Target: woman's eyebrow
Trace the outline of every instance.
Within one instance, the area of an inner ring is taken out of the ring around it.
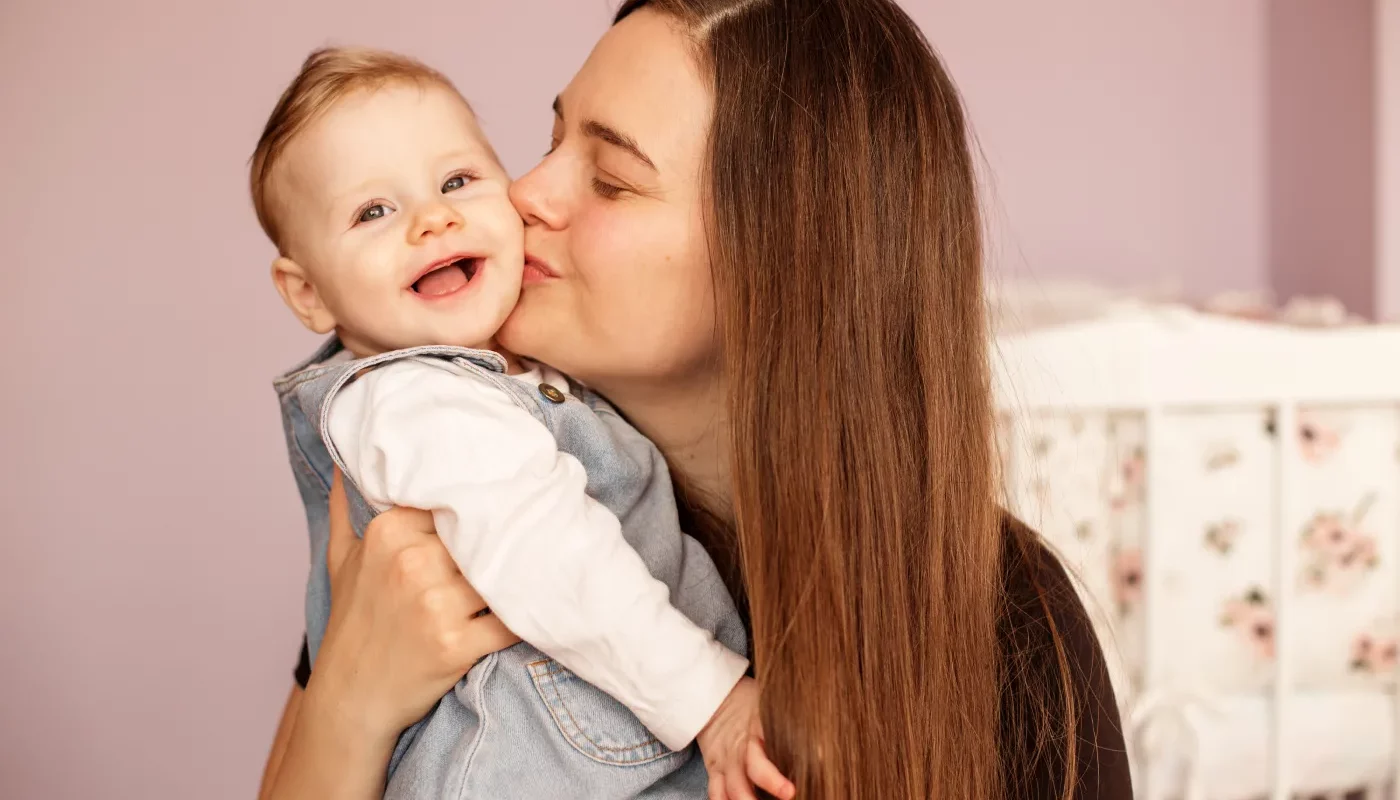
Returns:
[[[654,171],[658,171],[653,161],[649,158],[632,137],[596,120],[586,120],[581,127],[584,134],[625,151]],[[565,120],[560,99],[556,97],[553,104],[553,110],[556,116],[561,121]]]

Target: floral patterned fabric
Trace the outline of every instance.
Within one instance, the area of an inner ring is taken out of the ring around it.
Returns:
[[[1293,710],[1322,703],[1329,694],[1369,697],[1390,720],[1398,652],[1397,593],[1400,530],[1400,408],[1306,408],[1297,415],[1295,430],[1280,431],[1272,409],[1207,409],[1162,414],[1157,452],[1148,453],[1145,419],[1137,414],[1103,413],[1050,414],[1004,419],[1001,433],[1008,502],[1015,512],[1040,529],[1076,573],[1113,666],[1115,686],[1131,717],[1134,700],[1156,691],[1218,700],[1224,708],[1264,708],[1280,656],[1290,658],[1293,689],[1310,697]],[[1380,752],[1368,760],[1348,755],[1354,744],[1344,731],[1330,731],[1296,715],[1293,723],[1311,729],[1315,744],[1303,734],[1312,776],[1297,776],[1311,791],[1346,790],[1376,779],[1376,757],[1389,761],[1393,724],[1375,723],[1384,735],[1363,747]],[[1294,615],[1290,653],[1278,653],[1276,568],[1284,548],[1291,548],[1296,570],[1288,577]],[[1301,454],[1294,497],[1276,497],[1281,435]],[[1161,470],[1157,527],[1149,531],[1146,484],[1149,470]],[[1161,593],[1149,643],[1144,612],[1148,585]],[[1257,730],[1249,724],[1217,718],[1219,730]],[[1206,797],[1253,796],[1239,793],[1205,785]],[[1211,758],[1222,757],[1229,772],[1228,743],[1216,742]],[[1261,751],[1261,741],[1241,742],[1238,757]],[[1345,774],[1349,758],[1354,779],[1317,786]],[[1159,648],[1151,671],[1146,660],[1147,647]],[[1151,559],[1146,556],[1147,536],[1155,536]],[[1250,773],[1236,760],[1234,773]]]

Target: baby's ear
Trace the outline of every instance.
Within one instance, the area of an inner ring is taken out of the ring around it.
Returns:
[[[307,328],[319,334],[328,334],[336,328],[336,321],[303,267],[289,258],[279,256],[272,264],[271,273],[274,284],[286,304]]]

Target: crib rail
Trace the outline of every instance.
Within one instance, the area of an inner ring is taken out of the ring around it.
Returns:
[[[1394,406],[1400,412],[1400,329],[1372,327],[1352,330],[1302,331],[1207,317],[1175,309],[1144,312],[999,339],[993,358],[998,402],[1005,417],[1014,421],[1045,414],[1098,413],[1130,414],[1143,420],[1147,453],[1161,453],[1168,416],[1210,409],[1270,409],[1280,431],[1295,431],[1301,409],[1333,406]],[[1295,796],[1296,777],[1289,768],[1300,754],[1290,752],[1296,682],[1293,654],[1298,644],[1295,608],[1298,559],[1295,547],[1281,546],[1275,550],[1272,577],[1275,618],[1275,651],[1269,743],[1272,800],[1288,800]],[[1143,604],[1145,627],[1141,700],[1163,684],[1165,608],[1162,563],[1164,501],[1172,475],[1148,465],[1144,489]],[[1274,540],[1287,541],[1306,524],[1307,509],[1300,506],[1303,455],[1293,436],[1277,436],[1272,477]],[[1005,480],[1014,484],[1026,478],[1019,424],[1009,427]],[[1400,800],[1400,782],[1391,779],[1386,786],[1353,787],[1371,800]],[[1138,769],[1135,781],[1137,795],[1148,800],[1170,800],[1163,787],[1148,784],[1145,770]],[[1396,707],[1391,770],[1400,762],[1400,707]],[[1204,800],[1203,790],[1187,779],[1184,800]],[[1138,725],[1149,711],[1139,705],[1127,718]]]

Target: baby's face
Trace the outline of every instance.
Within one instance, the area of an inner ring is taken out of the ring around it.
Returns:
[[[487,347],[519,298],[523,260],[523,224],[508,199],[509,179],[486,142],[469,107],[451,90],[431,85],[391,84],[344,98],[290,143],[274,173],[276,212],[284,233],[286,256],[278,268],[300,269],[307,283],[278,279],[284,290],[301,295],[322,316],[305,319],[312,328],[336,329],[349,349],[360,356],[426,344]]]

